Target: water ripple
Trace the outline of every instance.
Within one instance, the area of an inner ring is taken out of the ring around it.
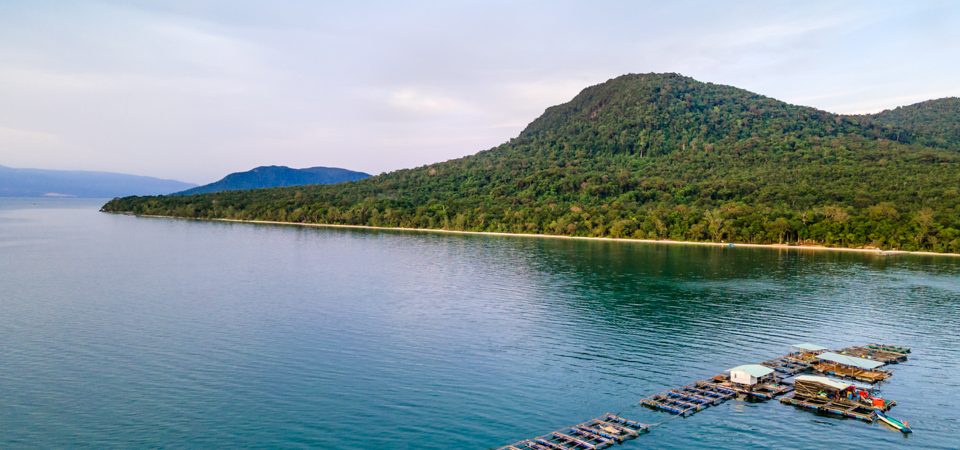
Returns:
[[[635,406],[641,396],[712,375],[732,366],[777,356],[795,341],[811,341],[834,347],[879,340],[913,346],[914,353],[884,390],[900,402],[895,414],[911,421],[918,433],[909,438],[857,421],[829,419],[777,404],[731,402],[687,420],[673,420],[623,448],[821,448],[841,442],[869,442],[872,448],[952,448],[958,422],[953,407],[960,402],[960,339],[960,261],[945,259],[631,244],[261,226],[145,219],[98,214],[92,202],[87,208],[0,207],[0,343],[0,447],[172,447],[485,448],[548,431],[611,410],[652,423],[666,417]]]

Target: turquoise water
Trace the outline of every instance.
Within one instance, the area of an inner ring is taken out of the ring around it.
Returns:
[[[662,426],[621,448],[957,448],[960,444],[960,259],[784,251],[305,228],[138,218],[98,213],[99,203],[82,200],[0,200],[0,447],[157,447],[488,448],[543,433],[610,411]],[[900,404],[890,414],[910,421],[916,433],[907,438],[880,425],[823,417],[777,403],[730,402],[682,420],[634,406],[642,396],[712,375],[732,366],[778,356],[799,340],[835,346],[881,341],[913,346],[913,358],[899,367],[884,392]]]

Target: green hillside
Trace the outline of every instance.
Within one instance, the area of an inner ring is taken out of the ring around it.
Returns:
[[[343,184],[176,197],[129,197],[108,202],[103,211],[205,218],[221,218],[591,236],[761,243],[792,243],[960,252],[960,152],[955,141],[944,139],[941,125],[928,131],[919,115],[844,116],[788,104],[732,87],[705,83],[674,74],[625,75],[585,90],[568,103],[550,108],[516,138],[495,148],[462,158]],[[937,115],[937,122],[957,125],[960,113],[947,117]]]
[[[899,127],[909,132],[920,143],[927,145],[960,147],[960,98],[953,97],[926,101],[881,112],[867,117],[885,125]]]

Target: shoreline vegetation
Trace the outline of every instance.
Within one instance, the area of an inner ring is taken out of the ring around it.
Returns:
[[[512,140],[466,157],[386,173],[353,182],[179,196],[127,197],[114,199],[103,206],[104,211],[195,218],[353,225],[390,228],[429,229],[687,242],[739,242],[790,247],[816,246],[960,254],[960,98],[943,98],[870,115],[841,115],[790,104],[733,87],[701,82],[675,74],[636,74],[622,76],[585,89],[568,103],[551,107]]]
[[[783,250],[848,252],[886,256],[902,255],[960,257],[960,253],[898,250],[886,250],[873,248],[832,247],[820,245],[760,244],[749,243],[693,241],[600,237],[543,234],[499,232],[470,231],[424,228],[389,227],[362,225],[332,224],[259,220],[249,220],[218,218],[197,218],[161,215],[138,214],[123,212],[113,212],[101,211],[111,214],[131,216],[141,218],[156,218],[195,221],[305,227],[310,228],[323,228],[390,231],[424,233],[529,238],[579,240],[650,244],[703,246],[723,248],[759,248]]]

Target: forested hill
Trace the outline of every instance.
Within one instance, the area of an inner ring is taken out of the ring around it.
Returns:
[[[855,134],[875,138],[894,138],[897,131],[891,126],[885,127],[877,122],[842,116],[807,107],[796,106],[733,87],[699,82],[691,78],[670,74],[666,75],[632,75],[622,76],[584,90],[570,102],[549,108],[520,134],[521,138],[559,139],[588,146],[602,144],[615,152],[635,152],[639,155],[662,154],[700,143],[732,143],[746,139],[824,136]]]
[[[921,113],[845,116],[788,104],[736,88],[701,82],[675,74],[625,75],[584,90],[570,102],[550,108],[516,138],[497,147],[467,157],[413,169],[401,170],[346,184],[176,197],[129,197],[108,202],[103,211],[205,218],[218,218],[590,236],[765,243],[790,243],[960,252],[960,147],[946,135],[960,123],[960,114]],[[925,116],[934,116],[938,125],[927,128]]]
[[[927,145],[944,146],[956,148],[960,147],[960,98],[953,97],[926,101],[912,105],[900,107],[869,116],[868,117],[882,124],[900,128],[918,136],[919,142]]]
[[[317,184],[332,184],[363,179],[369,177],[369,174],[340,168],[316,167],[297,169],[284,166],[261,166],[245,172],[231,173],[219,181],[180,192],[175,195],[190,195],[235,190],[244,190]]]

